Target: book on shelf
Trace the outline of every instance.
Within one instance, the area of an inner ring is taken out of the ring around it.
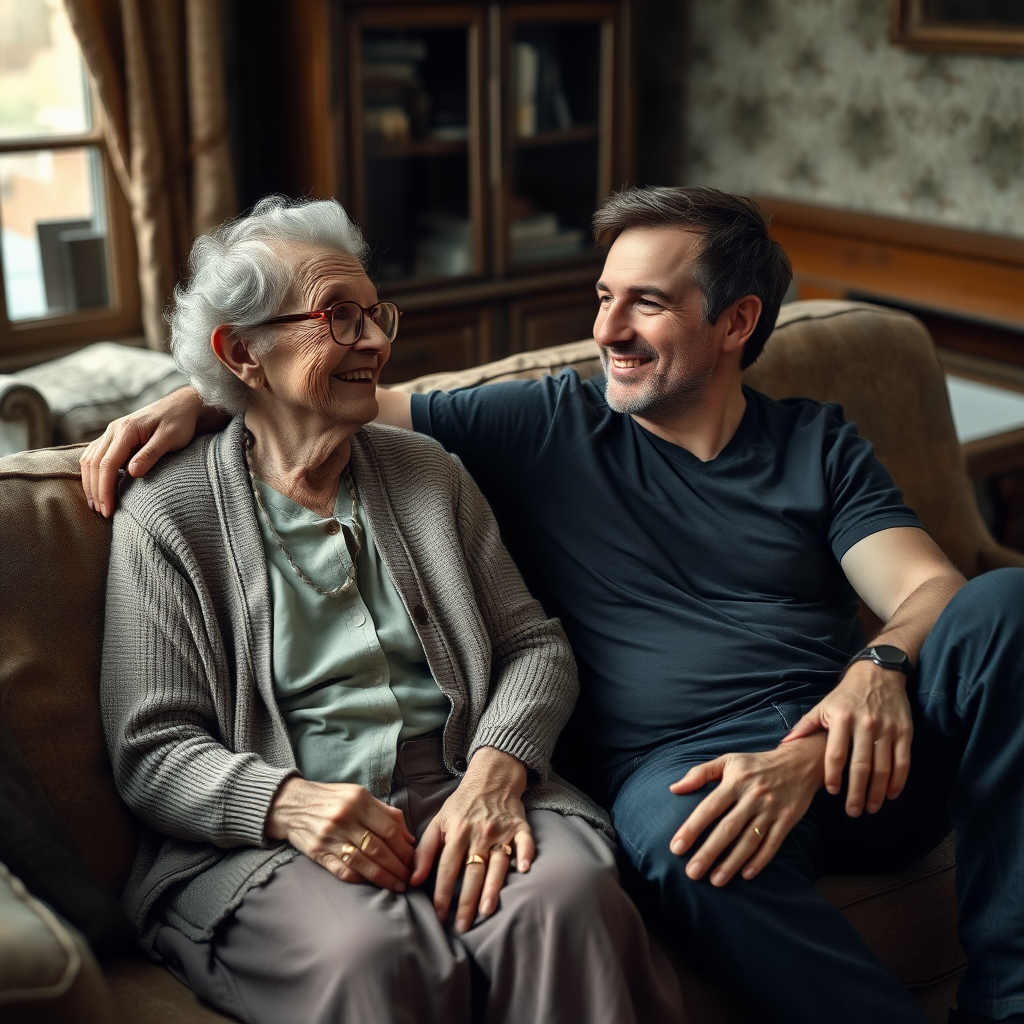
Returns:
[[[549,47],[541,47],[529,42],[520,42],[515,45],[516,132],[519,137],[529,137],[545,131],[570,129],[573,125],[572,112],[562,84],[560,60]]]

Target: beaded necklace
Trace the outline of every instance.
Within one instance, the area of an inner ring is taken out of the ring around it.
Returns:
[[[357,518],[358,508],[358,497],[349,467],[346,466],[342,473],[350,495],[352,504],[351,509],[352,529],[344,523],[340,524],[345,534],[346,542],[351,558],[351,565],[345,580],[340,586],[328,591],[311,580],[293,558],[287,549],[264,504],[257,486],[250,455],[253,437],[247,430],[246,435],[245,458],[250,481],[257,507],[275,542],[298,577],[315,591],[323,596],[334,598],[342,595],[356,584],[356,562],[362,546],[362,528]]]

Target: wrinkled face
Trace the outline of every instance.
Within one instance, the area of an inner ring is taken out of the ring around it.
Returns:
[[[617,237],[609,250],[597,291],[600,306],[594,329],[606,375],[606,397],[613,410],[658,422],[686,412],[699,402],[713,376],[717,354],[711,327],[702,318],[702,294],[691,273],[701,239],[698,234],[678,227],[629,228]]]
[[[378,411],[375,392],[381,370],[390,355],[390,343],[382,331],[364,315],[362,333],[353,346],[341,346],[333,340],[327,320],[312,319],[262,328],[274,332],[272,347],[260,358],[266,375],[265,392],[292,415],[322,417],[362,425],[375,418]],[[351,299],[368,309],[377,302],[376,291],[356,258],[336,251],[292,244],[282,248],[282,256],[296,265],[296,284],[279,314],[297,313],[323,309],[342,299]]]

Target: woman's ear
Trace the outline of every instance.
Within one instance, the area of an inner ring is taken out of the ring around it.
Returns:
[[[257,391],[264,387],[266,380],[264,369],[260,360],[252,351],[248,340],[236,333],[234,328],[228,325],[217,325],[211,335],[211,346],[218,359],[247,386]]]

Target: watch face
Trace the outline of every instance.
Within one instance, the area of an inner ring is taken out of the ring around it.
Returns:
[[[901,649],[891,645],[883,645],[874,646],[872,649],[878,658],[884,661],[896,664],[902,664],[906,656]]]

